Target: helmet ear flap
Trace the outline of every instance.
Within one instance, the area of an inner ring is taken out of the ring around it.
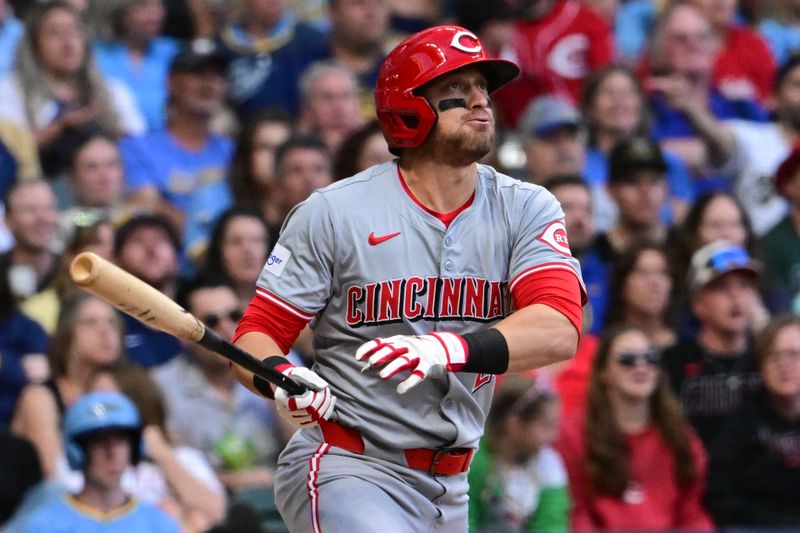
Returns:
[[[394,148],[405,148],[417,146],[423,143],[434,126],[437,118],[436,113],[424,97],[416,96],[410,96],[406,94],[395,93],[386,96],[384,100],[386,105],[376,110],[379,122],[385,135],[389,141],[389,145]]]

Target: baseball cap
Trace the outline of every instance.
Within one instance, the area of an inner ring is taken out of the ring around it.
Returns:
[[[215,69],[223,75],[226,73],[229,61],[226,56],[213,40],[200,38],[192,41],[183,47],[173,59],[170,66],[169,74],[180,73],[196,73],[209,66]]]
[[[689,270],[690,293],[694,293],[720,277],[731,272],[743,272],[755,278],[759,277],[762,269],[760,262],[754,260],[742,246],[725,241],[715,241],[697,250],[692,257]]]
[[[633,136],[616,144],[609,154],[608,163],[608,171],[609,181],[624,181],[634,172],[641,170],[656,170],[664,173],[668,168],[662,152],[657,143],[644,136]]]
[[[797,144],[786,158],[779,166],[775,174],[774,182],[775,188],[779,193],[784,194],[783,189],[788,181],[796,175],[800,169],[800,144]]]
[[[581,118],[577,109],[570,103],[554,96],[546,95],[534,99],[528,106],[520,122],[521,133],[525,136],[544,136],[562,127],[580,128]]]

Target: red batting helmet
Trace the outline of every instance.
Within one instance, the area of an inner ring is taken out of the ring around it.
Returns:
[[[375,96],[377,116],[390,149],[415,147],[423,143],[436,121],[436,112],[423,97],[415,95],[414,91],[431,80],[465,66],[474,65],[480,68],[487,80],[489,94],[517,76],[520,69],[512,62],[489,58],[475,34],[459,26],[437,26],[410,36],[399,44],[388,54],[379,71]]]

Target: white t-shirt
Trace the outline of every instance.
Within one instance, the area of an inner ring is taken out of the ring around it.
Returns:
[[[790,153],[791,147],[775,122],[762,123],[740,120],[732,120],[724,122],[736,138],[736,151],[730,168],[736,177],[734,188],[735,194],[744,206],[751,220],[755,234],[759,237],[763,235],[785,216],[788,207],[786,201],[774,188],[774,174],[780,164]]]

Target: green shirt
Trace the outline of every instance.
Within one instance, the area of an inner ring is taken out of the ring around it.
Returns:
[[[760,242],[766,264],[766,284],[772,300],[776,300],[780,302],[789,302],[800,290],[800,237],[794,225],[790,216],[787,216],[761,238]]]

